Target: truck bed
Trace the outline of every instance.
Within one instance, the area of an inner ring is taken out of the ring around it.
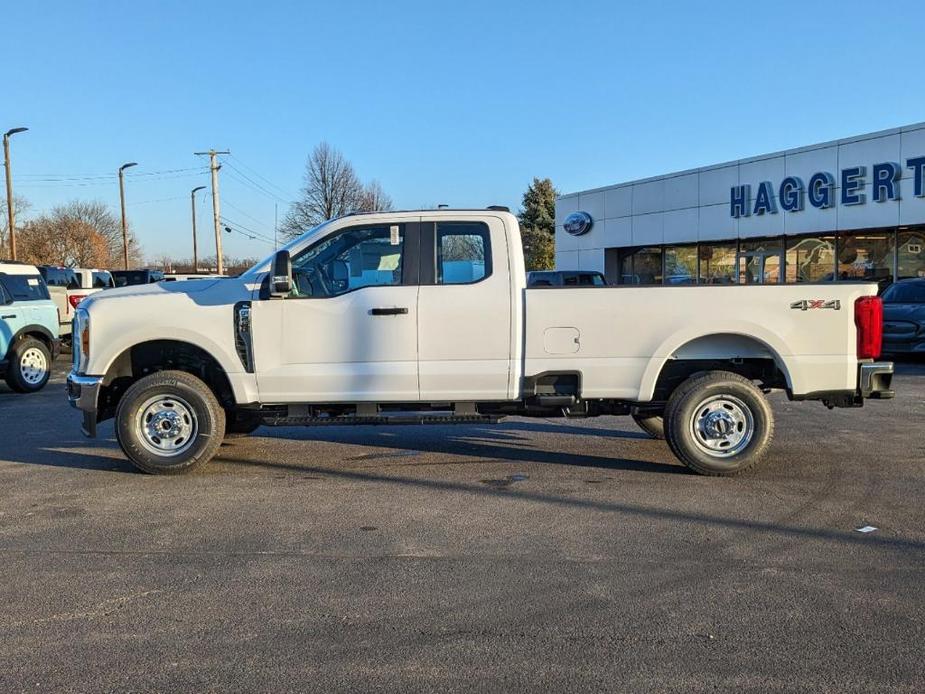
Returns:
[[[854,300],[876,293],[877,285],[865,283],[783,285],[527,288],[525,308],[525,374],[528,378],[547,372],[579,370],[584,398],[616,398],[646,402],[652,399],[658,373],[667,361],[675,358],[708,360],[717,354],[732,351],[739,358],[774,358],[784,374],[795,397],[821,391],[852,390],[857,386],[856,329],[854,323]]]

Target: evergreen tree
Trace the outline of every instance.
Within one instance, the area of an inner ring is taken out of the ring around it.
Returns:
[[[523,241],[526,266],[528,271],[550,269],[554,268],[555,204],[558,192],[549,178],[541,179],[535,177],[523,196],[522,207],[519,216]]]

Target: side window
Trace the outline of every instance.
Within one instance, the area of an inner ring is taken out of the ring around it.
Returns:
[[[0,280],[0,305],[6,305],[12,303],[13,299],[12,298],[3,285],[2,280]]]
[[[452,223],[438,223],[436,227],[437,263],[436,284],[468,284],[480,281],[491,274],[491,260],[490,239],[487,226],[482,223]]]
[[[78,275],[75,271],[71,270],[66,270],[67,280],[66,285],[67,289],[77,289],[81,288],[81,284],[80,279]]]
[[[308,248],[293,258],[293,297],[332,297],[370,286],[394,286],[402,284],[402,274],[404,242],[404,225],[382,226],[344,229]]]
[[[112,287],[113,285],[111,277],[108,272],[93,272],[92,275],[93,283],[93,287],[103,289]]]
[[[14,301],[31,301],[50,299],[46,285],[40,275],[9,275],[4,273],[0,273],[0,281],[8,292],[12,297]]]

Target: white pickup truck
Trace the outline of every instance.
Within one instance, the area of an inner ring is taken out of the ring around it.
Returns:
[[[172,474],[188,471],[214,457],[224,436],[246,434],[261,426],[491,422],[508,415],[566,416],[631,415],[652,435],[664,435],[674,455],[699,474],[731,475],[751,466],[768,450],[774,423],[765,393],[783,389],[792,400],[817,400],[830,407],[857,407],[868,398],[891,398],[892,363],[880,362],[881,306],[874,283],[839,283],[766,286],[542,287],[527,289],[518,222],[504,207],[477,211],[445,210],[352,215],[321,224],[239,277],[119,288],[87,297],[75,315],[73,369],[68,379],[69,400],[84,413],[83,432],[94,436],[98,422],[115,416],[116,435],[125,454],[143,471]]]

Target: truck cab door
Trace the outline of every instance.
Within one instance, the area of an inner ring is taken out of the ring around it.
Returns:
[[[252,303],[252,318],[255,368],[260,401],[264,403],[413,402],[418,400],[417,351],[418,278],[417,271],[418,223],[378,224],[359,223],[339,228],[292,256],[293,290],[287,299],[262,298]]]
[[[419,380],[422,402],[504,400],[509,398],[512,352],[512,287],[505,230],[501,219],[474,216],[468,222],[462,214],[459,221],[447,221],[446,217],[421,218],[421,284],[418,303],[418,320]]]

